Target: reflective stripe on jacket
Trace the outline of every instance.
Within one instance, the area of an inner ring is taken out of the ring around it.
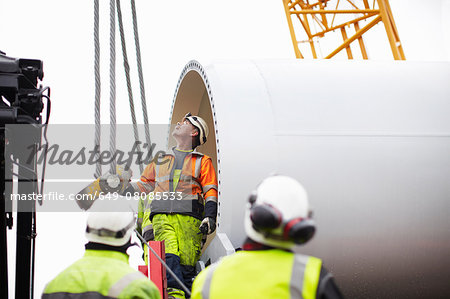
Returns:
[[[135,270],[128,265],[128,256],[121,252],[105,250],[86,250],[84,257],[77,261],[62,272],[53,280],[47,285],[42,296],[43,299],[74,298],[149,298],[153,299],[160,298],[159,292],[155,285],[146,277],[141,273]]]
[[[139,188],[140,192],[146,193],[153,192],[153,199],[150,205],[144,205],[151,210],[151,217],[156,214],[161,213],[177,213],[189,215],[199,219],[203,219],[204,204],[209,201],[217,202],[217,177],[210,157],[194,151],[185,157],[176,189],[173,188],[173,183],[175,158],[174,155],[167,154],[159,158],[159,163],[152,162],[147,166],[142,175],[140,181],[136,184]],[[142,231],[146,230],[144,223]]]
[[[220,262],[213,264],[200,273],[195,280],[192,289],[192,299],[247,298],[270,298],[285,299],[292,298],[311,299],[316,298],[316,294],[322,265],[322,261],[314,257],[296,254],[278,249],[271,250],[251,251],[240,251],[230,256],[223,258]]]

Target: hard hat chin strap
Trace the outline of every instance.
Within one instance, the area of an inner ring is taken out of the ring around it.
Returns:
[[[139,244],[135,243],[131,243],[131,240],[127,240],[129,241],[123,245],[117,246],[112,245],[108,244],[93,242],[89,242],[85,245],[85,249],[88,250],[105,250],[123,252],[121,253],[127,254],[127,253],[128,248]]]

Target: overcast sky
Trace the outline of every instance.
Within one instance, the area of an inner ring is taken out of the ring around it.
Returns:
[[[136,0],[147,102],[151,123],[167,123],[177,81],[184,65],[193,58],[204,64],[216,59],[295,59],[284,10],[281,0],[243,1],[193,0],[152,1]],[[93,1],[19,0],[12,1],[0,0],[0,49],[12,57],[43,59],[45,73],[44,84],[52,87],[52,109],[51,124],[94,124],[93,23]],[[450,0],[431,0],[426,2],[419,0],[390,0],[391,5],[407,60],[450,60]],[[39,297],[45,284],[59,272],[81,256],[84,249],[84,213],[66,214],[47,213],[38,215],[38,227],[35,295]],[[108,111],[109,9],[109,1],[101,1],[102,83],[102,123],[107,123],[109,119]],[[116,38],[117,68],[117,118],[119,123],[131,123],[124,79],[119,34]],[[393,60],[381,22],[366,41],[371,57],[380,60]],[[130,64],[132,69],[135,101],[140,102],[136,69],[129,0],[122,3]],[[132,264],[136,265],[141,255],[137,248],[132,251]],[[10,267],[14,264],[14,247],[9,245]],[[138,119],[142,124],[142,117],[137,103]],[[8,236],[13,242],[14,236],[9,232]]]

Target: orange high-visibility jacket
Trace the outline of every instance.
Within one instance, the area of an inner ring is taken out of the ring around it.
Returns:
[[[149,164],[143,172],[140,180],[137,184],[141,192],[146,193],[154,192],[149,200],[152,200],[150,208],[151,209],[150,220],[155,214],[162,213],[176,213],[189,215],[202,220],[205,202],[212,201],[217,202],[218,192],[217,179],[214,167],[210,157],[194,151],[185,157],[179,180],[175,190],[173,189],[173,185],[175,158],[173,154],[166,154],[162,156],[156,161]]]

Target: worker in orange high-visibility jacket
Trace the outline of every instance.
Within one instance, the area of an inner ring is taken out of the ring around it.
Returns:
[[[209,266],[196,277],[192,289],[192,299],[250,298],[305,299],[341,299],[342,295],[334,281],[333,276],[324,267],[321,259],[311,256],[300,254],[298,246],[306,243],[314,236],[315,228],[308,202],[307,193],[299,182],[290,177],[278,175],[266,178],[250,196],[245,215],[245,230],[248,237],[243,246],[243,250],[223,258],[219,261]]]
[[[194,150],[197,146],[205,143],[209,131],[206,123],[200,116],[192,116],[189,112],[176,126],[172,133],[177,145],[172,150],[147,166],[138,182],[130,184],[127,191],[150,194],[150,195],[139,203],[138,222],[145,240],[165,241],[166,262],[176,275],[190,288],[196,273],[195,266],[201,255],[202,237],[215,231],[216,224],[218,187],[216,173],[211,158]],[[169,295],[178,298],[185,298],[182,288],[168,272],[167,281]]]

